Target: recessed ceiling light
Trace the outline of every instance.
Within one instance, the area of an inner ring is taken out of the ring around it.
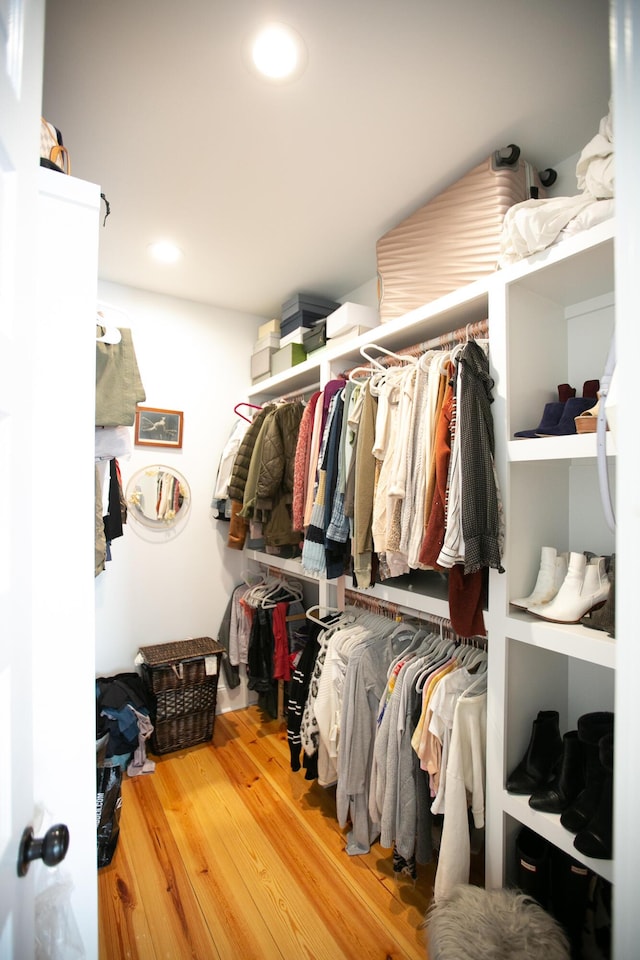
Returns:
[[[272,81],[284,81],[294,79],[303,72],[306,61],[306,49],[301,37],[290,26],[280,23],[270,23],[249,39],[249,59],[252,66],[261,76]]]
[[[148,249],[151,256],[155,259],[163,263],[176,263],[182,256],[182,251],[173,243],[169,241],[159,241],[149,245]]]

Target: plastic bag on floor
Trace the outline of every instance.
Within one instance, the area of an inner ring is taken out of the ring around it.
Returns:
[[[85,960],[86,955],[83,943],[71,905],[71,895],[73,884],[67,875],[53,870],[47,873],[47,884],[41,892],[37,894],[35,902],[35,960]]]

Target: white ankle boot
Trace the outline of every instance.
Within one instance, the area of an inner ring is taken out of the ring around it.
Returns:
[[[537,616],[550,621],[564,623],[577,623],[585,613],[605,602],[609,594],[610,584],[606,572],[604,557],[593,557],[588,563],[584,554],[571,552],[567,574],[557,594],[550,603],[529,606],[529,611]]]
[[[535,585],[532,592],[528,597],[515,599],[510,601],[513,605],[526,609],[531,605],[545,604],[551,601],[556,595],[566,577],[568,557],[567,553],[558,554],[554,547],[542,547],[540,566]]]

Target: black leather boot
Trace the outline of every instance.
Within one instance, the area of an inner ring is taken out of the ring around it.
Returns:
[[[550,887],[550,845],[545,839],[527,827],[522,827],[516,838],[516,850],[517,884],[521,891],[535,900],[545,909],[549,903]]]
[[[600,796],[607,773],[600,760],[599,753],[599,742],[603,737],[613,733],[614,714],[610,712],[595,712],[581,716],[578,720],[578,736],[584,747],[585,759],[585,786],[575,799],[561,814],[561,824],[569,831],[576,834],[587,826],[595,814],[600,800]]]
[[[509,793],[518,794],[530,794],[547,783],[553,768],[562,752],[562,740],[559,729],[559,715],[557,711],[539,711],[537,718],[533,723],[531,737],[524,757],[507,778],[506,788]]]
[[[581,619],[580,623],[587,627],[606,632],[610,637],[615,637],[615,553],[609,557],[607,568],[607,574],[610,584],[610,588],[608,596],[603,606],[592,611]]]
[[[562,851],[554,847],[551,853],[551,894],[550,911],[562,925],[570,942],[572,960],[581,960],[583,955],[582,944],[583,930],[585,923],[590,881],[593,874],[589,869]]]
[[[601,738],[599,745],[599,757],[606,774],[600,794],[599,802],[595,813],[585,829],[578,832],[574,840],[574,846],[578,851],[587,856],[600,859],[611,859],[613,853],[612,842],[613,798],[613,733]]]
[[[547,785],[541,787],[533,792],[529,799],[529,805],[533,808],[540,811],[559,814],[567,808],[576,798],[585,785],[584,776],[584,757],[583,746],[578,737],[578,730],[566,732],[562,739],[562,754],[552,773],[551,778]]]

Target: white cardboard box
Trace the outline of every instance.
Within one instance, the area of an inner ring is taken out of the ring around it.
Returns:
[[[257,353],[266,348],[279,349],[280,345],[280,339],[278,333],[272,333],[258,339],[254,344],[252,353]]]
[[[296,328],[288,334],[279,338],[279,347],[282,348],[287,346],[292,343],[303,344],[304,342],[304,335],[308,328],[301,326]]]
[[[276,350],[270,347],[266,347],[252,354],[251,359],[251,377],[254,382],[259,378],[263,378],[270,375],[271,371],[271,359]]]
[[[347,302],[326,317],[326,333],[327,339],[341,335],[354,327],[371,328],[379,325],[379,313],[377,309],[359,304]]]
[[[279,336],[280,328],[280,321],[276,318],[262,324],[258,329],[258,339],[261,339],[271,334],[275,334]]]

